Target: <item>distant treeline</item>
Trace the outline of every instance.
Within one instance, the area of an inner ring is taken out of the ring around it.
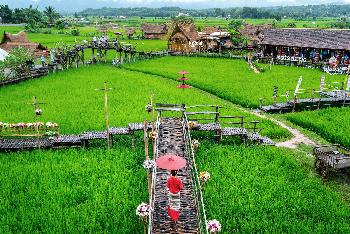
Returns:
[[[226,17],[231,16],[231,18],[271,18],[280,19],[283,17],[297,18],[316,17],[342,17],[350,15],[350,4],[345,5],[320,5],[298,6],[271,7],[257,8],[251,7],[229,8],[194,9],[184,9],[177,7],[147,8],[148,7],[130,8],[108,8],[106,7],[98,9],[93,9],[89,8],[78,13],[78,15],[85,16],[125,16],[129,17],[133,16],[144,17],[172,17],[176,16],[180,13],[188,14],[193,17]]]

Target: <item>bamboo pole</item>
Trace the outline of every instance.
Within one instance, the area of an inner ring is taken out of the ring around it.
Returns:
[[[152,131],[153,133],[155,128],[154,119],[155,114],[154,111],[154,105],[153,107],[154,103],[154,94],[151,94],[151,100],[152,114]]]
[[[105,80],[104,85],[104,100],[105,100],[104,104],[106,120],[106,124],[107,138],[107,142],[108,148],[110,151],[110,149],[112,145],[111,138],[110,140],[109,124],[108,107],[108,94],[107,83]]]

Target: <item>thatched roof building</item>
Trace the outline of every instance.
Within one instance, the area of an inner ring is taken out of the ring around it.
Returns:
[[[160,39],[165,38],[168,32],[168,28],[166,24],[143,24],[141,27],[141,29],[145,38],[148,39]]]
[[[0,44],[0,48],[8,52],[10,52],[12,49],[20,47],[25,48],[31,50],[34,54],[39,55],[41,54],[43,50],[47,50],[48,49],[39,43],[29,41],[25,33],[26,32],[22,32],[15,34],[4,32],[3,37]]]
[[[244,25],[243,29],[240,29],[239,31],[246,39],[250,41],[249,45],[257,45],[260,41],[260,37],[262,32],[269,29],[272,29],[272,25],[270,24],[258,25],[244,24]]]
[[[135,28],[129,27],[125,27],[125,33],[128,37],[132,37],[135,33],[136,32]]]
[[[222,32],[222,30],[218,27],[204,27],[201,31],[202,34],[209,35],[216,32]]]
[[[192,23],[181,22],[177,22],[174,26],[169,39],[169,47],[170,51],[175,52],[180,52],[185,53],[196,52],[198,49],[197,43],[199,42],[201,38],[196,29],[195,25]]]

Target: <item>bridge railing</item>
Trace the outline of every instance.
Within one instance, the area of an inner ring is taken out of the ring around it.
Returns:
[[[195,161],[195,157],[191,139],[191,135],[190,130],[188,127],[188,121],[186,113],[184,116],[183,129],[185,140],[185,153],[188,154],[190,168],[191,170],[191,182],[193,187],[195,199],[195,203],[197,208],[198,224],[198,233],[203,234],[208,234],[208,231],[206,227],[206,221],[207,221],[205,208],[203,196],[202,191],[202,185],[200,181],[197,166]]]
[[[154,206],[155,202],[154,200],[156,180],[156,172],[157,168],[155,165],[152,170],[152,178],[151,189],[149,197],[149,203],[151,206],[154,211]],[[159,135],[158,134],[154,142],[153,155],[153,160],[156,160],[158,157],[159,152],[158,151],[158,147],[156,147],[158,144],[159,139]],[[151,234],[153,229],[153,213],[152,211],[150,217],[149,215],[148,230],[148,234]],[[159,133],[160,114],[159,116],[158,114],[157,118],[155,131],[158,133]]]

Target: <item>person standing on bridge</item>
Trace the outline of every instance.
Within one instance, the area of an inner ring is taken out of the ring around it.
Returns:
[[[171,176],[168,178],[167,182],[168,194],[168,214],[171,218],[173,221],[177,222],[179,218],[180,214],[180,207],[181,203],[180,198],[180,192],[183,188],[183,184],[181,180],[182,179],[177,178],[177,170],[171,170]]]
[[[167,208],[169,217],[176,222],[179,220],[181,204],[180,197],[180,192],[183,188],[183,184],[180,178],[177,177],[177,172],[186,166],[186,160],[182,157],[174,155],[164,155],[156,160],[157,166],[162,169],[168,170],[171,172],[171,176],[167,180],[166,185],[168,189],[168,204]]]

